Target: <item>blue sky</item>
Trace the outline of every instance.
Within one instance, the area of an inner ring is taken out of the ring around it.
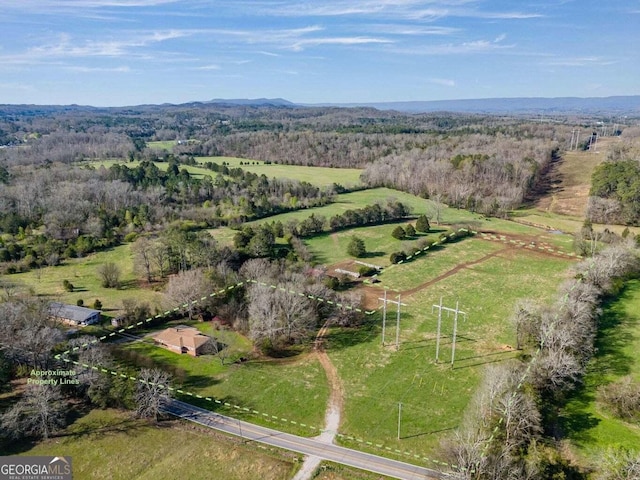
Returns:
[[[640,0],[348,0],[301,1],[282,0],[2,0],[0,12],[0,103],[75,104],[106,106],[202,101],[218,98],[280,97],[300,103],[394,101],[531,96],[599,96],[640,94]]]

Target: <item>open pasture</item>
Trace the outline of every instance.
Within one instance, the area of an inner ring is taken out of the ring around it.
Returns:
[[[354,186],[361,185],[360,178],[361,169],[340,169],[320,167],[311,167],[295,165],[267,164],[263,162],[232,157],[198,157],[197,161],[201,165],[207,162],[214,162],[221,166],[224,161],[229,168],[241,168],[246,171],[260,175],[264,174],[269,178],[276,178],[303,181],[320,186],[328,186],[335,183],[345,186]],[[196,178],[201,178],[206,175],[215,178],[219,173],[198,165],[180,165],[179,169],[185,169]],[[130,162],[119,159],[111,159],[87,162],[85,163],[96,168],[103,166],[108,169],[111,165],[118,164],[126,165],[131,168],[139,165],[139,161]],[[166,171],[169,164],[165,162],[154,162],[159,169]]]
[[[402,302],[408,304],[401,309],[399,351],[395,349],[396,321],[396,305],[388,305],[385,343],[383,347],[381,333],[382,315],[380,311],[371,317],[369,328],[362,331],[335,328],[328,335],[328,352],[342,379],[345,395],[344,415],[340,432],[348,436],[402,450],[408,450],[431,456],[437,455],[437,448],[442,438],[458,426],[481,378],[484,365],[514,359],[515,332],[510,320],[514,306],[519,299],[528,298],[541,303],[547,303],[565,277],[571,260],[515,249],[501,250],[499,246],[477,239],[469,239],[456,244],[448,245],[436,254],[452,257],[454,269],[459,254],[465,261],[481,260],[427,286],[420,285],[436,277],[439,271],[430,271],[428,258],[397,266],[398,275],[405,271],[407,280],[403,287],[414,290],[401,296]],[[443,314],[439,359],[440,363],[435,363],[437,313],[432,313],[432,305],[438,304],[442,295],[444,305],[453,309],[458,301],[461,310],[467,313],[466,321],[459,317],[455,361],[451,368],[453,315]],[[397,430],[399,403],[402,403],[400,441]],[[397,299],[395,292],[388,292],[388,299]],[[348,445],[360,442],[342,438]]]
[[[198,157],[197,160],[201,165],[207,162],[213,162],[219,165],[225,162],[229,168],[241,168],[246,171],[261,175],[263,174],[269,178],[274,178],[289,179],[303,181],[319,186],[331,185],[335,183],[346,187],[348,186],[361,185],[360,176],[362,169],[344,168],[312,167],[308,166],[277,164],[273,163],[269,164],[259,160],[247,159],[232,157]]]
[[[142,288],[134,271],[131,244],[126,243],[100,252],[89,254],[85,257],[65,260],[63,264],[52,267],[46,267],[8,276],[7,281],[32,289],[36,295],[44,297],[53,301],[58,301],[75,305],[78,299],[82,299],[86,307],[90,307],[97,298],[102,302],[104,311],[109,315],[116,316],[122,305],[122,299],[132,298],[149,303],[152,309],[156,306],[161,307],[161,294],[148,288]],[[121,287],[117,289],[102,287],[98,273],[98,266],[108,262],[115,263],[121,270]],[[63,287],[63,280],[68,280],[75,287],[73,292],[66,292]]]

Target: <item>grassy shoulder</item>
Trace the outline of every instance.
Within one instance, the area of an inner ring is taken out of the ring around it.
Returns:
[[[278,480],[291,477],[295,469],[294,456],[277,452],[259,450],[228,437],[175,421],[168,422],[153,426],[144,421],[130,419],[130,414],[113,410],[94,410],[73,423],[58,436],[42,442],[20,453],[26,455],[43,455],[72,456],[74,478],[109,479],[141,479],[168,480],[177,478],[202,479],[219,478],[243,480]]]
[[[600,329],[596,343],[597,353],[588,366],[583,387],[576,391],[561,413],[561,424],[573,449],[586,464],[597,455],[598,451],[609,446],[619,445],[635,450],[640,450],[640,425],[617,418],[603,405],[597,399],[597,389],[629,374],[636,382],[640,381],[640,293],[640,280],[632,280],[627,283],[626,287],[618,298],[605,305],[601,318]]]

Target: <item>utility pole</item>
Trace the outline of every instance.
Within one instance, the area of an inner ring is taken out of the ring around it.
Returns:
[[[439,305],[433,305],[432,310],[432,314],[433,312],[433,307],[438,308],[438,317],[437,328],[436,349],[436,362],[437,362],[439,358],[440,336],[441,331],[442,309],[442,305],[443,299],[441,295]]]
[[[383,305],[383,313],[382,334],[382,344],[384,347],[385,343],[385,338],[386,320],[387,300],[387,292],[386,288],[384,292]]]
[[[397,435],[397,439],[400,440],[401,419],[401,417],[402,404],[400,401],[398,404],[398,418]]]
[[[436,350],[436,362],[440,361],[439,360],[439,345],[441,325],[441,321],[442,311],[453,312],[454,314],[453,336],[452,339],[452,352],[451,365],[453,366],[455,358],[456,339],[457,335],[457,329],[458,315],[463,315],[466,322],[466,312],[460,311],[459,308],[459,303],[457,300],[455,309],[442,306],[442,296],[439,305],[432,305],[432,314],[434,309],[438,309],[438,325],[437,329]]]
[[[396,351],[399,350],[399,345],[400,311],[400,306],[408,306],[405,304],[400,302],[400,293],[398,296],[398,300],[396,301],[387,299],[387,293],[385,289],[385,294],[383,298],[378,298],[378,300],[382,300],[384,302],[383,307],[383,318],[382,341],[382,345],[385,346],[386,320],[386,304],[388,303],[397,304],[396,333]]]
[[[577,132],[576,144],[575,149],[578,150],[578,147],[580,135],[580,131]]]
[[[598,137],[597,130],[596,132],[595,139],[595,143],[593,147],[594,151],[594,153],[596,153],[597,147]]]
[[[400,350],[399,349],[399,341],[400,321],[400,308],[401,304],[400,299],[400,294],[398,296],[397,307],[397,311],[396,332],[396,351]]]
[[[576,130],[574,129],[573,128],[570,144],[570,151],[573,150],[573,146],[574,138]]]

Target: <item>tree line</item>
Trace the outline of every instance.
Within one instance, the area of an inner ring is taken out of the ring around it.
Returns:
[[[631,242],[622,242],[608,247],[575,267],[575,277],[560,287],[557,301],[551,305],[542,307],[531,301],[524,301],[517,306],[514,315],[518,349],[523,353],[519,359],[488,369],[467,417],[453,439],[443,447],[445,454],[461,468],[465,479],[499,479],[522,478],[532,479],[563,478],[582,478],[582,474],[566,460],[556,446],[562,437],[559,414],[571,393],[581,384],[589,361],[595,353],[595,341],[599,325],[600,305],[608,297],[617,295],[623,287],[625,279],[640,273],[637,247]],[[630,465],[637,465],[640,460],[637,456],[628,458],[627,467],[619,463],[618,472],[609,470],[613,463],[601,464],[600,479],[627,478],[615,476]]]

